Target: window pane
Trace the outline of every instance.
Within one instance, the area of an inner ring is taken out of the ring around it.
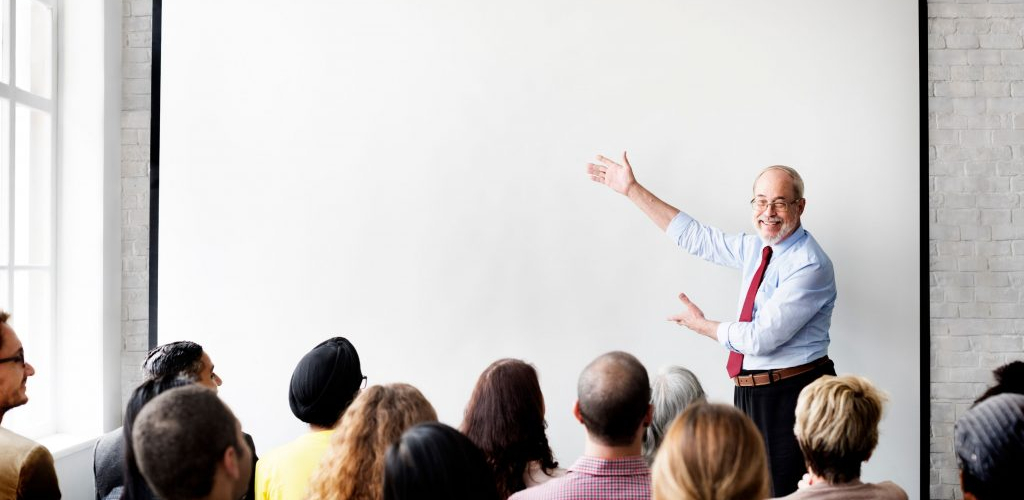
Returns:
[[[17,0],[16,9],[16,72],[15,79],[18,87],[38,95],[49,98],[51,94],[52,64],[52,13],[49,7],[35,0]]]
[[[9,156],[10,146],[10,122],[9,117],[10,109],[8,100],[0,98],[0,266],[7,266],[11,264],[9,257],[10,225],[10,196],[11,192]],[[6,301],[0,304],[7,306]]]
[[[15,118],[15,157],[14,180],[15,194],[14,259],[16,265],[49,265],[52,245],[52,205],[53,187],[51,161],[51,126],[49,113],[18,105]]]
[[[28,404],[9,411],[4,417],[3,425],[32,438],[53,432],[53,414],[54,402],[53,387],[54,373],[53,368],[52,321],[53,313],[51,272],[33,270],[29,271],[15,271],[14,276],[14,299],[10,306],[11,317],[9,323],[23,343],[27,362],[35,368],[36,374],[27,381]]]
[[[10,11],[10,0],[2,0],[0,3],[0,82],[9,84],[10,39],[9,38],[11,20],[9,15]]]

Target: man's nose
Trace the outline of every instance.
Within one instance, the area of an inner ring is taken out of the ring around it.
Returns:
[[[27,362],[23,365],[25,366],[25,370],[26,376],[33,376],[35,373],[34,367],[29,363]]]

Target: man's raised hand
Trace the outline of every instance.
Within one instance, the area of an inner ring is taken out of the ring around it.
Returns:
[[[637,184],[631,168],[626,152],[623,152],[623,164],[616,163],[608,158],[601,155],[596,156],[599,163],[587,163],[587,171],[592,181],[604,184],[620,194],[628,195],[631,188]]]

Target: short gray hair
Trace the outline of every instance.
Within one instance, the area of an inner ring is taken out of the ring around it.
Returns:
[[[783,165],[773,165],[763,169],[754,180],[754,189],[757,182],[763,174],[771,170],[779,170],[785,172],[791,178],[796,200],[802,199],[804,195],[804,183],[799,173],[791,167]]]
[[[653,416],[651,425],[647,429],[642,446],[643,454],[648,463],[652,463],[659,446],[665,434],[673,421],[680,414],[692,403],[705,401],[706,397],[703,389],[697,377],[689,370],[680,366],[669,366],[661,369],[653,384],[652,393]]]

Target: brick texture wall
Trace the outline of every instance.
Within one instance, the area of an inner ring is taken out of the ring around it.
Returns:
[[[122,101],[122,297],[122,402],[126,400],[132,389],[141,382],[140,366],[148,347],[148,282],[149,228],[149,176],[152,46],[152,0],[125,0],[123,4]]]
[[[962,498],[952,440],[953,423],[993,381],[991,369],[1024,356],[1024,208],[1024,1],[994,0],[931,1],[927,2],[929,178],[930,335],[930,499]]]

